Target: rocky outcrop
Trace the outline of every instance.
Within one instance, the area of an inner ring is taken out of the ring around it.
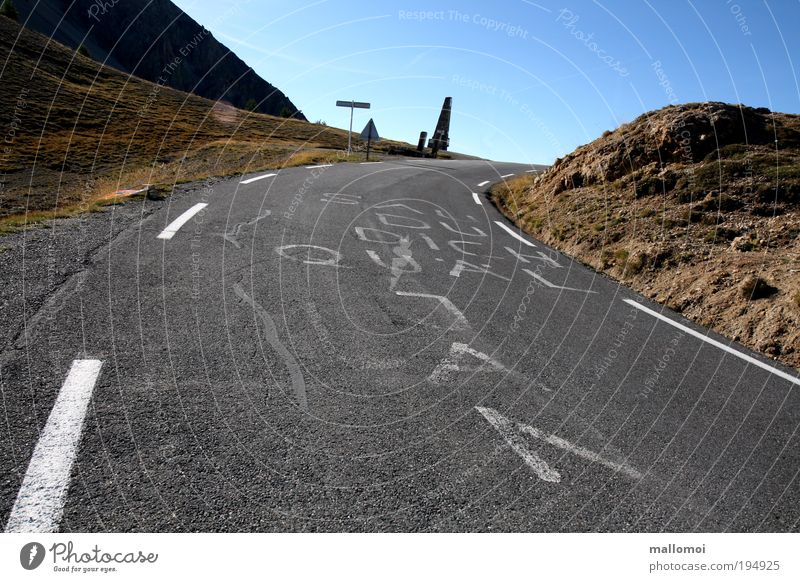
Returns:
[[[226,102],[241,109],[250,109],[263,113],[306,119],[282,92],[260,77],[230,50],[214,38],[212,34],[168,0],[15,0],[22,24],[74,49],[82,48],[94,59],[146,80],[211,99]]]
[[[508,180],[492,189],[498,206],[525,231],[701,324],[800,370],[800,139],[800,116],[744,106],[712,102],[677,105],[649,112],[563,157],[540,175]]]

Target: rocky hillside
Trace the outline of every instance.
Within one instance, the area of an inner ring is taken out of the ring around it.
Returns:
[[[495,203],[526,231],[692,319],[769,356],[800,369],[800,116],[715,102],[670,106],[644,115],[576,150],[538,176],[519,179],[493,189]]]
[[[20,23],[74,49],[83,46],[86,55],[129,74],[216,101],[220,100],[236,107],[273,115],[293,116],[305,119],[290,100],[279,90],[260,77],[208,31],[183,12],[169,0],[128,0],[113,2],[100,2],[96,0],[13,0],[20,15]]]

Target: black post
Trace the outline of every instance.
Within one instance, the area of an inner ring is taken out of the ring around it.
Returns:
[[[368,136],[367,148],[366,155],[366,161],[369,161],[369,157],[371,141],[371,131]]]

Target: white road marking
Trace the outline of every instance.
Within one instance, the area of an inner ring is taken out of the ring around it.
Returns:
[[[638,471],[624,463],[607,459],[594,451],[575,445],[564,439],[551,434],[547,434],[531,426],[509,420],[492,408],[475,407],[496,429],[498,427],[493,420],[499,423],[504,423],[505,428],[510,431],[515,428],[517,432],[523,433],[591,462],[599,464],[624,475],[634,480],[641,480],[644,476]]]
[[[726,352],[782,378],[796,385],[800,385],[800,378],[791,375],[764,363],[750,356],[736,350],[699,332],[694,330],[675,321],[630,299],[626,299],[625,302],[634,307],[641,310],[658,319]]]
[[[330,167],[334,164],[320,164],[322,165],[307,166],[304,168],[309,169],[313,169]]]
[[[482,246],[480,242],[473,241],[455,240],[451,240],[453,241],[448,241],[448,245],[456,251],[465,255],[477,256],[478,254],[467,251],[457,245],[468,245],[466,244]]]
[[[168,225],[156,238],[168,240],[172,238],[182,226],[192,218],[196,214],[209,205],[206,203],[198,203],[193,206]]]
[[[524,439],[519,435],[511,421],[501,415],[496,411],[490,408],[476,407],[476,410],[483,415],[486,420],[495,428],[510,446],[525,462],[541,480],[554,483],[560,483],[561,477],[559,473],[553,469],[533,451],[529,449]]]
[[[482,203],[477,193],[473,192],[472,195],[473,199],[477,205],[482,205]]]
[[[438,245],[432,240],[432,238],[427,235],[423,234],[419,234],[432,250],[438,251],[439,249]]]
[[[512,173],[510,174],[503,175],[500,177],[504,179],[506,178],[514,176],[514,174]]]
[[[474,236],[487,237],[486,233],[477,227],[471,225],[471,228],[478,234],[473,234],[469,233],[456,229],[455,229],[446,223],[441,221],[439,221],[441,225],[451,232],[465,236]]]
[[[412,229],[429,229],[431,228],[429,224],[419,219],[400,215],[387,214],[381,213],[375,213],[381,223],[387,226],[394,227]],[[389,218],[402,219],[398,221],[390,221]],[[407,223],[403,223],[402,221],[407,221]],[[417,224],[408,224],[412,222]]]
[[[371,242],[383,244],[400,244],[404,237],[396,233],[367,227],[355,226],[354,230],[359,239],[366,242]],[[389,235],[390,237],[394,237],[394,240],[374,239],[367,237],[366,231],[370,231],[376,233],[381,233]]]
[[[532,170],[526,170],[526,173],[536,173],[539,171],[535,169],[530,169]]]
[[[509,234],[516,239],[530,247],[535,247],[536,245],[532,243],[525,239],[507,225],[500,221],[495,221],[495,223],[503,229]]]
[[[556,285],[552,283],[545,279],[540,275],[527,269],[521,269],[526,273],[546,286],[550,288],[568,291],[574,291],[595,294],[597,293],[597,291],[574,288]]]
[[[236,224],[233,229],[230,230],[221,235],[225,241],[229,242],[239,249],[242,249],[242,244],[238,240],[239,235],[240,237],[241,229],[245,226],[250,226],[271,215],[271,210],[264,210],[263,213],[254,218],[249,221]]]
[[[289,371],[292,385],[297,403],[304,412],[308,412],[308,405],[306,391],[306,386],[300,365],[292,354],[280,340],[274,321],[262,306],[245,292],[239,283],[233,285],[234,294],[247,303],[253,310],[254,314],[260,318],[264,326],[264,330],[267,340],[272,347],[284,361]]]
[[[522,375],[509,369],[501,363],[485,353],[475,350],[464,343],[454,342],[451,346],[448,355],[443,359],[439,363],[429,376],[428,380],[435,384],[439,384],[447,378],[451,372],[472,371],[473,368],[460,365],[465,355],[469,355],[483,362],[482,367],[487,365],[495,371],[501,372],[519,379],[525,379]]]
[[[363,165],[367,165],[380,164],[384,163],[381,161],[375,161],[371,162],[362,162],[359,164]]]
[[[292,261],[303,262],[304,264],[325,266],[342,267],[339,263],[342,259],[342,255],[338,251],[321,246],[300,244],[298,245],[287,245],[275,248],[275,251],[281,256]],[[328,254],[331,258],[327,259],[311,259],[311,249],[316,249]],[[307,249],[306,255],[306,259],[287,253],[289,249],[302,248]]]
[[[80,440],[87,408],[97,379],[100,373],[103,362],[99,360],[75,360],[61,389],[34,451],[5,529],[6,533],[52,533],[57,531],[62,516],[72,468]]]
[[[418,214],[425,214],[420,211],[401,203],[395,203],[393,204],[388,204],[374,207],[377,209],[382,209],[400,207],[407,209]]]
[[[460,277],[462,272],[468,272],[477,273],[485,275],[490,275],[505,281],[510,282],[510,278],[501,275],[489,270],[489,267],[479,267],[462,259],[457,259],[453,268],[449,273],[450,276],[456,277]]]
[[[259,176],[242,181],[239,183],[246,185],[267,178],[276,176],[278,174],[272,173],[271,173]]]
[[[536,251],[538,255],[530,255],[522,253],[519,253],[509,247],[504,247],[505,249],[523,263],[530,263],[530,259],[546,262],[551,268],[563,268],[558,262],[543,252],[541,251]]]
[[[510,253],[515,256],[518,260],[524,263],[530,263],[530,262],[526,257],[526,255],[521,254],[517,252],[513,249],[509,247],[505,246],[504,248]]]
[[[490,181],[488,180],[477,184],[478,187],[482,187],[488,184],[489,184]]]
[[[408,292],[396,291],[397,296],[417,297],[435,299],[451,313],[456,320],[453,329],[461,331],[470,329],[468,321],[461,311],[447,298],[443,296],[428,294]]]
[[[332,202],[338,204],[355,205],[359,203],[358,201],[362,196],[342,193],[323,193],[320,201],[328,204]]]
[[[444,259],[440,258],[437,257],[435,260],[440,262],[444,262]]]

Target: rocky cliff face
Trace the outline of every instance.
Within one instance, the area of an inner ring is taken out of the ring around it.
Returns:
[[[279,90],[260,77],[232,52],[214,38],[212,34],[183,12],[169,0],[15,0],[22,24],[76,49],[82,45],[94,59],[146,80],[211,99],[226,102],[236,107],[274,115],[291,115],[299,119],[305,119],[290,100]]]

